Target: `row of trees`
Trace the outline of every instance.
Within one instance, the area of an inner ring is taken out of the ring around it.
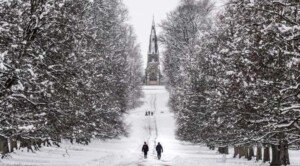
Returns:
[[[271,146],[273,153],[272,165],[289,163],[287,146],[298,144],[300,139],[300,28],[300,3],[294,0],[229,0],[223,12],[212,18],[213,4],[208,0],[183,0],[177,8],[169,14],[167,19],[162,23],[163,32],[161,36],[161,40],[165,47],[164,55],[165,55],[164,63],[168,86],[171,96],[170,104],[177,116],[178,129],[177,134],[178,138],[189,141],[206,143],[212,146],[226,146],[230,145],[239,146]]]
[[[64,0],[11,0],[7,1],[0,1],[0,97],[0,134],[1,140],[32,139],[46,139],[58,142],[62,139],[67,139],[81,143],[88,143],[91,138],[110,139],[126,134],[126,126],[123,122],[123,116],[129,108],[135,107],[141,94],[142,76],[140,51],[131,26],[127,24],[127,11],[120,0],[82,0],[78,1]]]

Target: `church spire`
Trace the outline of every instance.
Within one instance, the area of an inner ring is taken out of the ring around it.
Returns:
[[[149,48],[148,54],[158,54],[158,44],[156,32],[155,24],[154,15],[153,18],[152,24],[150,37]]]
[[[159,57],[158,44],[158,40],[156,34],[155,24],[154,15],[153,18],[152,22],[151,31],[149,45],[148,56],[148,60],[145,76],[145,84],[148,85],[160,85],[161,83],[161,76],[159,64]]]
[[[154,16],[153,14],[152,26],[152,27],[155,26],[155,21]]]

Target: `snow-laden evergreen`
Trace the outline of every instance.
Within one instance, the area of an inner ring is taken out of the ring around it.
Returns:
[[[163,32],[161,36],[162,42],[165,46],[165,70],[168,81],[168,88],[171,94],[171,105],[177,116],[178,129],[177,134],[179,139],[195,142],[202,142],[207,144],[211,147],[217,146],[224,147],[231,145],[235,146],[236,153],[249,159],[253,157],[253,146],[258,146],[259,152],[263,146],[267,152],[271,146],[272,150],[272,165],[289,163],[288,148],[299,144],[300,137],[299,133],[300,117],[299,109],[300,97],[300,70],[300,45],[299,40],[300,28],[300,5],[298,1],[290,0],[261,0],[257,1],[245,0],[229,0],[225,7],[224,12],[218,14],[215,18],[210,16],[210,0],[204,0],[196,1],[192,0],[183,0],[177,9],[170,13],[168,18],[162,24]],[[268,160],[266,155],[264,160]]]
[[[138,101],[141,94],[141,66],[140,51],[131,26],[127,24],[127,11],[120,0],[84,0],[80,1],[62,0],[26,0],[22,1],[10,0],[8,1],[0,1],[0,91],[0,140],[4,145],[4,154],[10,151],[17,146],[17,142],[22,141],[20,146],[31,148],[32,144],[36,148],[40,147],[42,143],[48,144],[52,142],[56,144],[62,139],[67,139],[81,143],[88,143],[92,137],[103,139],[114,138],[127,133],[126,126],[123,121],[123,116],[129,109],[138,105]],[[6,145],[11,142],[11,146]]]

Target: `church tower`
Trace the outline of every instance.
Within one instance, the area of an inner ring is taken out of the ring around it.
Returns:
[[[148,55],[147,66],[145,75],[146,77],[145,84],[148,85],[160,85],[161,83],[161,76],[159,64],[159,54],[157,37],[156,32],[154,18],[152,24],[150,37]]]

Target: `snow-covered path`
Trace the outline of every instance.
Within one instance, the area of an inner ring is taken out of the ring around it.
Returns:
[[[145,93],[144,104],[140,107],[130,112],[126,119],[128,124],[130,124],[130,137],[117,140],[103,141],[94,141],[87,146],[79,145],[72,145],[66,142],[62,144],[62,148],[50,147],[45,147],[35,153],[30,153],[18,151],[13,153],[9,159],[0,160],[0,165],[11,166],[86,166],[252,166],[265,165],[254,161],[247,161],[244,159],[232,159],[232,154],[225,157],[207,149],[203,146],[190,144],[181,142],[175,139],[175,120],[167,105],[169,96],[164,87],[160,86],[147,86],[143,88]],[[161,160],[156,159],[155,144],[160,141],[164,149]],[[143,155],[141,151],[142,145],[144,141],[148,142],[150,149],[148,159],[143,159]],[[154,111],[154,116],[145,116],[145,111]]]

